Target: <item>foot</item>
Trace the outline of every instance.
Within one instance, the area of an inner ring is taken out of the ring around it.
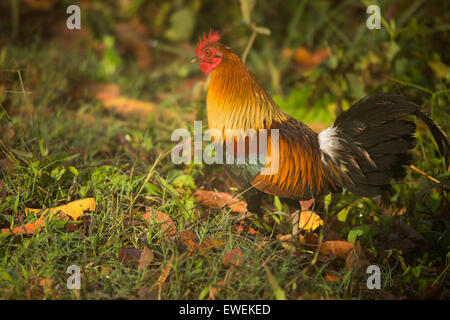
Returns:
[[[243,212],[234,217],[230,218],[233,222],[238,222],[242,220],[255,215],[255,214],[249,211],[244,211],[246,212]]]
[[[299,221],[301,210],[296,210],[292,215],[292,235],[293,239],[296,239],[298,237],[299,231]]]

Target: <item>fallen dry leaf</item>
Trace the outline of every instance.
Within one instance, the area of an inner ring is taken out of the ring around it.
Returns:
[[[325,275],[325,279],[328,281],[333,282],[337,282],[341,280],[341,278],[339,276],[333,275],[329,273],[326,273]]]
[[[151,224],[160,224],[162,228],[164,235],[168,238],[175,235],[177,233],[177,229],[175,224],[173,220],[165,213],[154,209],[149,207],[146,207],[146,213],[141,216]]]
[[[360,245],[360,241],[358,239],[355,243],[354,247],[348,254],[346,258],[346,264],[348,269],[357,269],[365,265],[368,265],[369,263]]]
[[[224,245],[225,243],[225,241],[223,240],[217,239],[210,237],[205,237],[200,245],[199,250],[199,251],[201,254],[206,252],[207,251]]]
[[[324,254],[325,255],[333,255],[340,258],[344,258],[345,259],[350,252],[354,247],[355,246],[351,243],[346,241],[341,241],[337,240],[339,241],[324,241],[320,249],[320,253]]]
[[[169,275],[173,265],[174,254],[173,256],[173,253],[170,259],[165,265],[162,269],[161,272],[160,276],[158,277],[157,282],[158,285],[162,285],[166,280]]]
[[[235,213],[242,213],[247,211],[247,205],[244,201],[240,201],[239,199],[234,198],[231,194],[223,192],[218,192],[203,190],[197,190],[192,196],[203,205],[207,207],[216,208],[221,208],[225,206],[231,209]]]
[[[240,250],[236,248],[232,250],[224,257],[223,262],[223,264],[231,264],[239,267],[243,262],[244,260],[244,255],[241,250]]]
[[[25,224],[25,225],[17,227],[11,230],[7,228],[3,229],[2,228],[2,233],[9,232],[10,230],[12,234],[32,234],[36,232],[41,231],[40,230],[44,224],[44,220],[45,216],[41,216],[39,219],[34,222]]]
[[[139,262],[139,260],[141,256],[141,251],[135,248],[128,248],[122,247],[119,249],[118,256],[119,260],[123,265],[130,266],[136,266]]]
[[[311,211],[302,211],[300,215],[299,222],[299,230],[309,231],[313,231],[314,230],[320,226],[323,225],[323,220],[315,213]]]
[[[158,286],[158,298],[160,301],[161,297],[162,285],[164,284],[167,278],[168,277],[173,266],[173,263],[174,255],[173,253],[170,259],[162,268],[161,273],[156,282],[155,285]]]
[[[192,232],[188,230],[184,230],[179,232],[178,232],[177,236],[180,243],[185,246],[188,247],[188,255],[191,255],[194,251],[198,249],[199,244],[198,243],[198,237]]]
[[[302,243],[308,245],[317,245],[319,241],[319,238],[317,234],[310,232],[306,232],[304,235],[300,234],[299,233],[299,238]]]
[[[220,292],[220,290],[226,286],[226,282],[222,280],[218,282],[215,285],[211,286],[209,293],[209,299],[211,300],[215,300],[215,296]]]
[[[224,245],[225,241],[217,239],[210,237],[205,237],[200,245],[199,240],[197,236],[192,232],[188,230],[185,230],[178,232],[178,239],[180,243],[188,248],[188,255],[192,254],[198,250],[200,254],[202,254],[211,249],[213,249]]]
[[[72,217],[75,221],[87,211],[95,211],[96,205],[94,198],[86,198],[80,200],[74,201],[67,204],[52,208],[43,209],[39,209],[25,208],[25,215],[29,215],[32,212],[39,213],[41,212],[43,216],[49,214],[51,218],[55,214],[59,213],[61,218],[66,215]]]
[[[306,211],[310,209],[314,203],[316,201],[313,199],[309,199],[311,200],[305,200],[299,201],[302,211]]]
[[[154,257],[153,251],[151,250],[146,246],[144,246],[144,248],[140,255],[138,268],[141,272],[142,271],[153,261]]]
[[[32,234],[40,231],[43,226],[45,222],[45,216],[51,218],[58,213],[58,218],[66,218],[69,216],[76,220],[83,215],[85,211],[95,211],[95,201],[92,197],[80,200],[74,201],[67,204],[52,208],[36,209],[29,208],[25,208],[25,215],[29,216],[28,215],[33,212],[41,215],[36,221],[20,226],[16,227],[12,230],[8,229],[2,229],[2,232],[6,232],[11,231],[12,234]],[[70,230],[72,226],[68,225],[66,229]]]
[[[105,109],[115,112],[124,116],[128,116],[134,114],[138,114],[143,117],[147,117],[149,114],[153,114],[156,110],[156,106],[150,102],[133,99],[123,96],[113,96],[108,93],[97,93],[97,98],[101,100]]]

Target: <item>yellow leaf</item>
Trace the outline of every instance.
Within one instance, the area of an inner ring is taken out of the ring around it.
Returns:
[[[439,61],[429,61],[428,63],[429,67],[433,70],[434,73],[437,78],[442,79],[446,78],[448,68],[447,67],[443,62]]]
[[[302,211],[300,216],[299,223],[299,229],[301,230],[308,231],[312,231],[319,227],[319,226],[323,225],[323,221],[318,215],[311,211]]]
[[[139,114],[144,117],[154,113],[157,107],[152,103],[145,101],[138,100],[129,98],[122,96],[114,96],[98,94],[97,95],[98,98],[103,101],[103,106],[107,109],[115,112],[125,116],[132,114]]]
[[[42,215],[50,214],[50,217],[57,213],[61,215],[67,215],[71,217],[76,220],[83,215],[85,211],[95,211],[96,206],[94,198],[87,198],[71,202],[67,204],[52,208],[43,209],[39,209],[25,208],[25,214],[28,215],[32,212],[36,212],[37,213],[42,212]]]

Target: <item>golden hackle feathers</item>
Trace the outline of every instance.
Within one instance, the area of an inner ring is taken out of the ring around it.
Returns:
[[[221,64],[215,68],[212,74],[209,86],[207,100],[207,112],[209,129],[213,128],[219,131],[222,136],[220,140],[224,142],[226,135],[226,129],[236,130],[241,129],[245,132],[250,129],[256,130],[261,129],[270,128],[273,121],[281,122],[287,119],[287,115],[280,109],[276,105],[265,91],[256,81],[253,75],[234,53],[222,45],[217,45],[224,55]]]

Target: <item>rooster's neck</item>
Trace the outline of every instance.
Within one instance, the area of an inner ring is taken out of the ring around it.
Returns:
[[[287,116],[273,101],[272,99],[256,80],[254,76],[235,54],[229,52],[224,55],[221,63],[213,70],[210,81],[207,97],[207,112],[209,129],[217,129],[224,138],[226,129],[242,129],[246,131],[250,129],[270,129],[273,121],[280,122],[286,120]]]

